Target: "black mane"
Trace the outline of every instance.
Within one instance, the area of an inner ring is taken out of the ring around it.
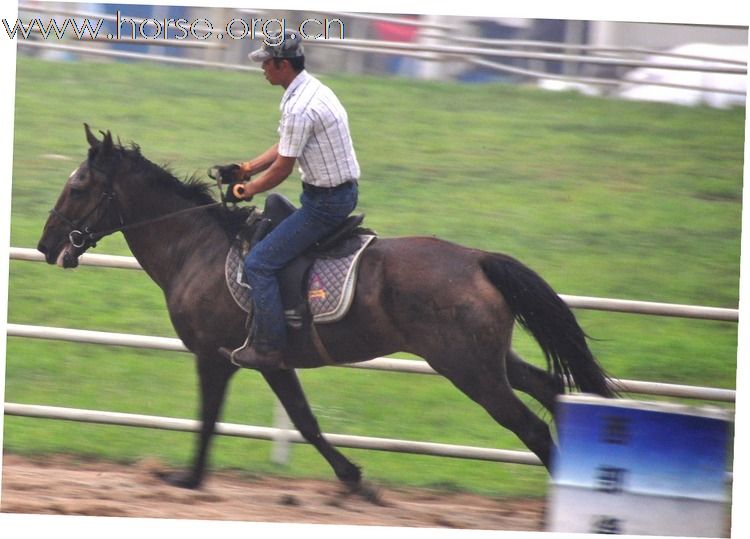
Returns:
[[[115,147],[116,152],[120,158],[128,160],[133,168],[133,172],[142,174],[150,178],[153,185],[167,193],[173,193],[199,206],[213,204],[217,202],[211,192],[213,188],[212,184],[202,180],[194,173],[183,181],[179,180],[171,171],[167,165],[160,166],[150,161],[142,154],[138,145],[133,143],[126,147],[118,143]],[[245,222],[255,208],[251,206],[230,208],[225,206],[215,206],[206,211],[215,217],[229,235],[233,237]]]

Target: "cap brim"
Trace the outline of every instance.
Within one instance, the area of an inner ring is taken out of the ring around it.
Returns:
[[[249,53],[248,56],[249,59],[256,62],[262,62],[267,59],[272,57],[271,53],[266,50],[262,48]]]

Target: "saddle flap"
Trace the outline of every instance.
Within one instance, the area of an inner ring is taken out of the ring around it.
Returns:
[[[346,315],[353,300],[359,262],[364,251],[375,239],[374,235],[357,235],[344,242],[347,252],[342,256],[325,258],[321,257],[304,256],[297,259],[281,271],[278,278],[288,322],[298,325],[308,312],[315,323],[325,323],[338,321]],[[236,240],[231,246],[226,263],[226,274],[228,287],[236,303],[246,312],[252,312],[252,300],[251,291],[242,278],[243,263],[247,250],[247,242]]]
[[[309,272],[307,283],[307,300],[315,322],[320,323],[336,322],[345,316],[351,306],[354,296],[360,259],[366,248],[374,240],[376,236],[368,235],[355,237],[350,240],[356,248],[345,257],[329,258],[316,258]]]

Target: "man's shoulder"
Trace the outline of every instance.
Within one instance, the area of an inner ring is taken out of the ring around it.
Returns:
[[[310,113],[326,108],[326,102],[334,101],[338,101],[333,91],[319,80],[311,75],[309,75],[294,97],[288,101],[284,112],[287,114],[301,114]]]

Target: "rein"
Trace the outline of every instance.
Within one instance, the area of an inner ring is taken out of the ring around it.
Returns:
[[[194,211],[203,210],[225,204],[224,200],[210,204],[188,208],[135,223],[125,224],[119,208],[117,212],[121,226],[115,227],[101,231],[93,231],[87,226],[80,230],[81,224],[105,205],[101,215],[109,213],[110,207],[116,203],[117,196],[113,189],[111,176],[105,171],[100,169],[99,172],[104,173],[107,180],[107,188],[96,205],[85,215],[76,221],[74,221],[55,209],[51,209],[49,213],[53,214],[70,226],[71,230],[68,236],[72,246],[76,248],[95,247],[97,242],[104,237],[113,233],[132,229],[148,225]]]
[[[180,215],[195,211],[207,209],[222,205],[222,201],[209,204],[188,208],[143,221],[127,224],[97,232],[89,230],[89,227],[85,227],[83,231],[78,230],[79,225],[75,223],[55,209],[50,210],[50,212],[63,220],[73,229],[69,234],[69,238],[73,247],[81,248],[88,244],[90,247],[95,247],[97,242],[104,237],[113,233],[136,228],[148,225]],[[83,218],[86,219],[93,211]]]
[[[183,214],[189,213],[195,211],[207,209],[221,205],[221,202],[215,202],[209,204],[188,208],[142,221],[126,225],[122,225],[99,233],[102,237],[113,233],[143,226],[157,222]]]

